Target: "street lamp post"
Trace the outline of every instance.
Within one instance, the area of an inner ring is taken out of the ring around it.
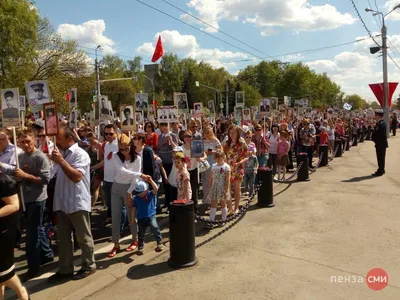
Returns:
[[[365,9],[366,12],[373,12],[373,16],[381,15],[382,19],[382,26],[381,30],[382,38],[382,54],[383,76],[383,106],[384,120],[387,125],[387,136],[388,138],[390,133],[389,118],[390,118],[389,97],[388,71],[387,66],[387,28],[385,24],[385,19],[390,13],[399,8],[400,8],[400,4],[397,4],[392,10],[385,14],[381,12],[368,8]]]
[[[95,64],[96,82],[96,101],[98,104],[98,120],[100,120],[100,115],[101,117],[100,110],[100,79],[99,64],[97,55],[97,51],[100,50],[101,50],[101,46],[99,44],[95,50]]]

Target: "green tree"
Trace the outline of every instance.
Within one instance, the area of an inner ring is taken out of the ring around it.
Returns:
[[[33,67],[33,59],[36,53],[37,37],[37,32],[39,17],[37,10],[32,8],[30,2],[23,0],[1,0],[0,5],[0,87],[22,87],[24,82],[29,79],[29,75]]]
[[[158,73],[155,77],[157,83],[156,90],[158,93],[163,92],[168,100],[172,100],[173,93],[181,90],[182,86],[183,76],[181,70],[181,66],[178,57],[174,54],[168,53],[163,56],[161,63],[161,70],[159,75]]]
[[[381,108],[380,104],[376,101],[373,101],[369,106],[373,109],[377,109]]]
[[[348,103],[348,104],[352,105],[352,109],[358,109],[363,107],[366,103],[365,99],[364,99],[360,96],[356,94],[351,94],[353,95],[347,95],[344,100],[344,102]]]

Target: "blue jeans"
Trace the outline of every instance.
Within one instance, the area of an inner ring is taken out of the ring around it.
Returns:
[[[144,239],[147,228],[150,226],[152,232],[157,243],[161,242],[162,238],[160,230],[155,216],[150,217],[142,219],[138,219],[137,223],[138,225],[138,245],[139,247],[143,247],[144,243]]]
[[[103,192],[105,200],[105,202],[107,206],[107,217],[111,218],[111,191],[113,183],[114,182],[111,182],[103,181]],[[123,205],[122,210],[121,221],[120,232],[122,233],[124,229],[126,221],[127,215],[126,209],[125,205]]]
[[[34,272],[38,272],[40,268],[41,263],[44,263],[54,257],[53,252],[49,245],[49,242],[47,238],[42,224],[46,201],[41,201],[39,202],[26,203],[26,212],[25,212],[27,220],[26,237],[26,252],[28,267],[29,271]]]
[[[245,188],[249,193],[249,195],[252,195],[254,191],[254,186],[256,174],[253,172],[245,172],[244,175],[244,184]]]

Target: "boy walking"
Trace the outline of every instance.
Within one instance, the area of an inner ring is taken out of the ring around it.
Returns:
[[[156,197],[158,190],[158,186],[150,176],[147,181],[152,185],[152,190],[149,190],[149,184],[143,181],[138,181],[135,186],[134,193],[133,202],[129,201],[132,196],[128,190],[128,203],[132,203],[133,207],[132,212],[132,221],[134,222],[135,218],[137,218],[138,232],[138,254],[141,255],[143,254],[144,242],[144,238],[147,228],[150,227],[155,239],[157,243],[156,252],[160,252],[163,250],[163,246],[161,242],[162,238],[160,230],[157,223],[156,216]]]

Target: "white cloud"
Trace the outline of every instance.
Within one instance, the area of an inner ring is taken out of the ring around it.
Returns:
[[[385,3],[384,8],[385,8],[387,12],[391,11],[393,8],[399,4],[400,4],[398,0],[387,0]],[[387,19],[391,20],[398,21],[400,20],[400,8],[398,8],[390,14],[388,15]]]
[[[84,47],[95,48],[99,45],[101,45],[104,51],[114,53],[116,52],[115,47],[115,42],[111,39],[105,36],[104,34],[106,27],[104,20],[91,20],[84,23],[78,25],[68,24],[60,24],[56,32],[66,39],[73,39],[77,41],[79,45]]]
[[[166,30],[155,34],[152,44],[147,42],[143,44],[136,49],[137,54],[144,56],[152,56],[159,36],[162,38],[163,46],[165,52],[171,52],[182,57],[192,58],[198,61],[203,61],[210,64],[215,68],[225,67],[226,68],[231,68],[237,65],[233,62],[224,62],[220,60],[228,59],[230,60],[235,59],[239,60],[242,59],[246,59],[249,55],[239,52],[225,51],[218,49],[212,49],[202,48],[193,35],[184,35],[175,30],[172,31]]]
[[[269,28],[288,28],[297,32],[305,31],[328,30],[355,23],[356,19],[348,13],[342,13],[337,10],[335,6],[329,4],[319,5],[313,5],[307,0],[276,0],[264,1],[260,0],[256,1],[240,0],[190,0],[187,5],[197,11],[199,18],[212,25],[218,28],[218,22],[222,20],[237,21],[245,21],[253,24],[262,29],[261,33],[264,37],[270,35]],[[181,15],[186,21],[193,20],[190,16]],[[211,32],[215,31],[213,28],[206,26],[205,30]]]

